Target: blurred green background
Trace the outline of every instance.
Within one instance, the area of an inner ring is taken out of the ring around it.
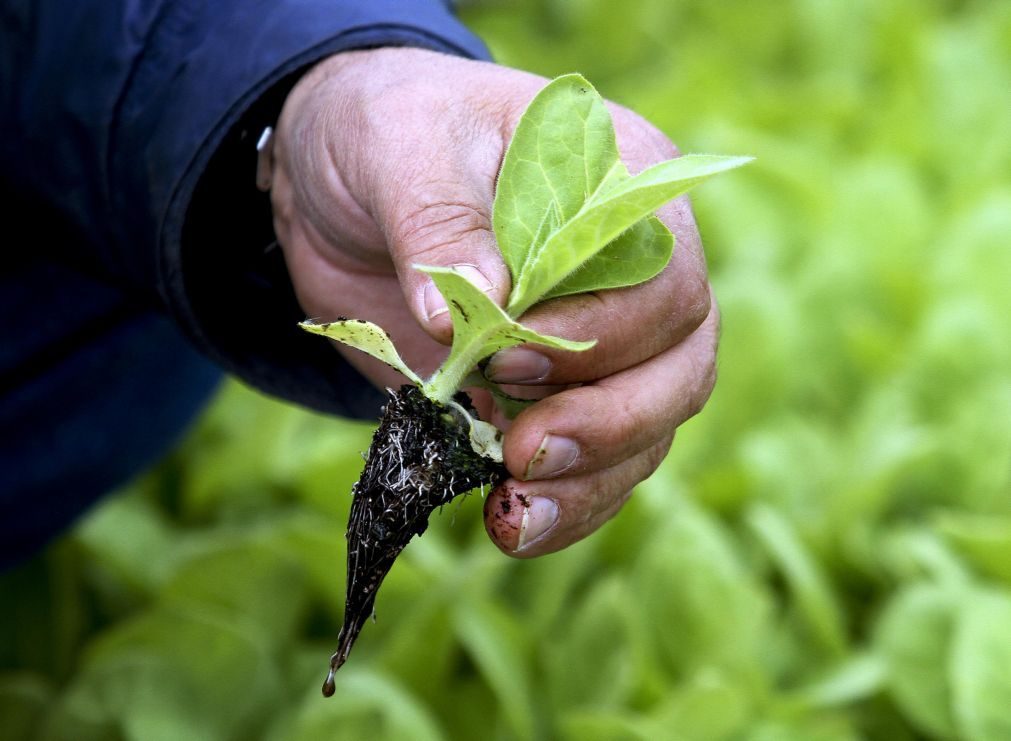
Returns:
[[[152,473],[110,499],[44,555],[0,580],[0,737],[7,739],[722,739],[789,740],[1011,739],[1011,3],[946,0],[652,0],[618,4],[601,0],[466,2],[461,13],[503,62],[549,76],[579,70],[605,94],[652,119],[686,151],[757,155],[757,163],[703,186],[693,198],[725,319],[719,384],[705,412],[682,428],[669,459],[615,520],[586,542],[535,562],[513,562],[487,542],[475,497],[446,511],[396,565],[332,700],[318,692],[341,619],[348,493],[370,435],[369,427],[320,418],[228,385],[191,436]]]

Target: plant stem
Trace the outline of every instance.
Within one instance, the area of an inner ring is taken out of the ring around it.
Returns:
[[[460,354],[450,363],[446,363],[435,371],[432,376],[421,384],[422,393],[433,402],[443,405],[447,404],[454,396],[471,370],[482,358],[474,354]]]

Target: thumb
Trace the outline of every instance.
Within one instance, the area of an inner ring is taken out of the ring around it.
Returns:
[[[428,188],[416,188],[415,198],[404,198],[397,210],[385,219],[388,245],[407,304],[418,322],[430,336],[446,345],[452,340],[452,328],[446,302],[427,273],[418,270],[416,266],[454,267],[501,306],[505,305],[511,286],[510,276],[494,237],[491,221],[493,174],[485,192],[459,192],[441,197],[436,195]]]

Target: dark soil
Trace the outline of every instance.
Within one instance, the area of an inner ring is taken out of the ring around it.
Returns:
[[[344,622],[338,637],[338,648],[330,660],[330,671],[323,686],[323,694],[329,697],[335,692],[334,673],[345,662],[364,623],[372,615],[377,591],[398,556],[410,540],[427,529],[430,514],[456,497],[482,485],[495,486],[507,476],[503,466],[477,454],[470,445],[467,426],[457,411],[431,402],[415,386],[405,385],[391,395],[372,441],[362,476],[352,489],[353,500],[347,533],[348,546],[347,589]],[[467,395],[458,394],[456,400],[476,418]]]

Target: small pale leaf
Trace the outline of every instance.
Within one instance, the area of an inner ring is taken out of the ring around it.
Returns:
[[[510,317],[485,293],[472,284],[454,268],[414,266],[431,276],[448,305],[454,333],[450,354],[437,373],[424,385],[425,391],[438,400],[448,399],[476,362],[502,349],[528,342],[571,351],[583,351],[593,346],[596,341],[582,342],[541,334],[520,324]]]
[[[298,324],[306,331],[324,336],[342,343],[366,353],[400,372],[418,386],[423,382],[406,364],[399,355],[389,337],[381,327],[368,321],[351,319],[343,319],[332,322],[322,323],[307,321]]]
[[[503,433],[494,425],[475,418],[461,405],[453,401],[448,402],[466,421],[469,427],[469,439],[472,447],[475,452],[498,463],[503,463],[503,454],[502,443]]]
[[[495,425],[473,418],[469,435],[472,447],[478,453],[499,463],[503,463],[502,433]]]

